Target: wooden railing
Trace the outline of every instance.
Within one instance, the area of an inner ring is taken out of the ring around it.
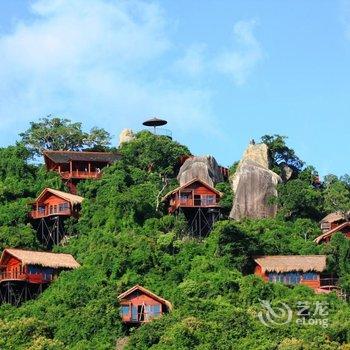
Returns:
[[[0,282],[4,280],[26,280],[27,278],[27,274],[25,273],[21,273],[17,271],[12,271],[8,272],[6,271],[0,273]]]
[[[90,171],[73,170],[73,171],[69,172],[71,171],[61,172],[60,174],[62,178],[67,179],[73,178],[80,179],[89,179],[100,178],[101,176],[101,171]]]
[[[25,273],[17,271],[6,271],[4,272],[0,272],[0,283],[4,281],[27,281],[31,283],[46,283],[52,281],[53,277],[53,274],[37,273],[35,274]]]
[[[71,216],[72,214],[71,209],[58,210],[60,209],[58,207],[57,210],[50,210],[50,208],[46,207],[45,210],[34,210],[30,212],[30,214],[31,218],[36,219],[37,219],[53,215]]]
[[[338,278],[333,277],[327,278],[322,278],[321,276],[320,281],[320,287],[321,289],[325,289],[329,290],[336,289],[338,286]]]
[[[205,198],[200,198],[202,199],[180,199],[179,198],[178,203],[180,206],[197,207],[210,207],[218,205],[219,204],[215,201],[217,200],[211,201]]]

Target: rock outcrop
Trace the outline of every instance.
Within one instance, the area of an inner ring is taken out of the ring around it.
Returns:
[[[208,184],[213,187],[218,183],[223,181],[223,177],[219,166],[214,157],[210,156],[196,156],[187,159],[181,167],[178,174],[177,178],[181,186],[195,178],[199,178],[200,179]]]
[[[279,164],[279,166],[281,169],[281,177],[284,183],[290,180],[294,176],[294,172],[293,168],[289,166],[289,165],[284,162],[283,162]]]
[[[264,144],[250,144],[244,154],[242,159],[239,164],[235,173],[231,178],[232,188],[235,194],[233,205],[230,215],[230,218],[238,220],[245,218],[254,218],[275,217],[277,210],[277,205],[271,203],[271,197],[277,197],[277,191],[276,186],[282,179],[275,173],[268,169],[269,164],[268,147]]]
[[[135,139],[135,136],[132,130],[130,129],[123,129],[119,136],[119,145],[121,145],[123,143],[129,142]]]

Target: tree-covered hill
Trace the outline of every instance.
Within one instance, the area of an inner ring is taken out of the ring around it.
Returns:
[[[59,350],[114,349],[118,338],[129,336],[128,350],[180,350],[277,349],[281,350],[314,349],[350,349],[350,306],[333,293],[328,295],[315,295],[312,290],[304,286],[288,287],[281,284],[270,284],[251,274],[254,256],[265,254],[329,254],[329,268],[339,272],[344,289],[349,291],[349,241],[337,234],[328,246],[317,246],[312,240],[320,234],[317,219],[339,205],[331,200],[333,192],[343,207],[350,203],[349,183],[346,179],[330,178],[321,186],[313,186],[313,171],[306,167],[299,170],[298,175],[279,189],[279,214],[276,219],[248,220],[238,223],[222,218],[208,237],[201,239],[189,236],[184,218],[166,215],[166,210],[160,206],[157,211],[157,200],[164,185],[164,178],[168,179],[170,189],[174,184],[180,156],[191,153],[187,148],[165,137],[156,136],[148,132],[140,132],[134,141],[121,146],[122,159],[105,170],[101,180],[80,182],[78,191],[85,199],[79,220],[71,220],[66,227],[71,236],[64,246],[54,247],[55,251],[70,253],[83,265],[79,269],[62,273],[38,299],[27,302],[17,308],[7,305],[0,305],[0,349]],[[46,172],[42,165],[34,165],[24,143],[0,149],[0,244],[2,248],[7,246],[42,249],[27,218],[28,204],[46,186],[64,189],[57,176]],[[173,312],[139,328],[128,329],[120,321],[117,295],[135,284],[140,284],[172,302],[174,306]],[[321,302],[329,304],[328,325],[300,325],[295,322],[269,328],[260,322],[258,314],[262,309],[260,300],[266,300],[277,306],[283,301],[295,309],[298,301],[308,302],[312,305]],[[218,185],[228,197],[232,196],[227,183]]]

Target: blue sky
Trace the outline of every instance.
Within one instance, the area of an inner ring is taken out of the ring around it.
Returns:
[[[288,142],[307,163],[315,165],[321,175],[332,173],[339,175],[350,172],[347,157],[350,150],[350,0],[328,1],[311,0],[269,1],[252,0],[228,1],[195,0],[131,1],[73,0],[5,0],[0,2],[0,117],[1,145],[14,143],[19,132],[27,129],[29,121],[51,114],[83,122],[87,129],[97,125],[105,128],[115,136],[113,142],[117,144],[118,134],[124,128],[141,129],[143,120],[155,115],[167,119],[175,139],[189,146],[194,155],[212,154],[224,165],[229,165],[239,158],[251,138],[259,139],[263,134],[281,134],[289,137]]]

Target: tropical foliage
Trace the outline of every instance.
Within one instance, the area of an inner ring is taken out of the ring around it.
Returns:
[[[17,308],[4,304],[0,308],[0,349],[5,349],[55,350],[115,349],[116,339],[129,336],[129,350],[242,349],[350,349],[350,309],[348,304],[332,294],[324,296],[315,295],[311,289],[301,286],[290,288],[280,284],[270,284],[251,274],[255,254],[329,254],[330,269],[339,271],[344,290],[350,290],[349,241],[337,234],[327,247],[314,245],[313,240],[320,233],[317,220],[331,209],[345,205],[349,199],[349,185],[342,179],[335,179],[321,187],[314,185],[309,168],[299,169],[298,176],[280,187],[280,213],[276,219],[248,220],[238,223],[222,219],[208,237],[201,239],[189,236],[184,218],[165,215],[166,211],[157,210],[157,199],[165,181],[175,177],[181,156],[190,152],[187,148],[165,137],[155,136],[148,132],[140,132],[134,141],[123,145],[120,149],[122,159],[104,171],[102,179],[79,183],[79,194],[85,197],[80,219],[69,223],[69,231],[78,234],[71,237],[65,246],[55,247],[55,251],[72,253],[83,266],[77,270],[64,272],[38,299],[30,301]],[[30,164],[30,143],[0,149],[0,245],[30,248],[40,248],[34,230],[27,218],[28,204],[45,186],[60,188],[61,184],[55,174],[45,172],[42,166]],[[137,283],[141,284],[174,303],[174,312],[139,328],[128,329],[120,322],[117,295]],[[277,306],[282,302],[287,303],[295,312],[299,300],[312,304],[328,303],[327,327],[321,324],[304,325],[294,322],[268,328],[259,320],[258,315],[262,310],[261,300],[266,300]],[[283,146],[284,139],[278,138],[279,146],[274,149],[276,162],[288,152],[292,158],[296,154]],[[228,184],[223,183],[217,187],[225,193],[227,210],[232,197]],[[332,192],[340,192],[335,205],[331,200]],[[302,165],[297,158],[292,163]]]

